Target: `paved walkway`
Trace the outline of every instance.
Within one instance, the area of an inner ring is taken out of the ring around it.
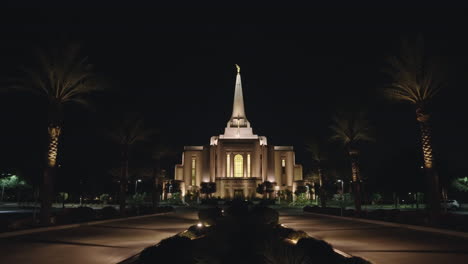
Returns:
[[[140,219],[124,220],[105,224],[45,232],[0,239],[0,263],[31,264],[39,263],[50,264],[115,264],[139,252],[144,248],[185,229],[189,226],[197,222],[196,212],[187,210],[179,209],[177,213],[149,217]],[[453,264],[463,264],[468,263],[468,239],[459,238],[417,231],[396,227],[390,227],[313,215],[303,213],[299,210],[281,210],[281,222],[293,228],[306,231],[310,235],[317,238],[326,240],[336,248],[350,254],[365,258],[376,264],[413,264],[417,263],[432,264],[448,263]]]
[[[99,264],[115,264],[139,252],[144,248],[157,243],[161,240],[185,229],[197,222],[196,212],[191,211],[178,211],[180,212],[145,218],[121,221],[104,224],[61,230],[51,231],[8,238],[0,238],[0,263],[29,264]]]
[[[336,248],[352,255],[360,256],[370,261],[375,264],[415,264],[419,263],[430,264],[438,264],[442,263],[457,264],[464,264],[468,263],[468,239],[459,238],[431,233],[410,230],[405,228],[391,227],[332,218],[325,216],[318,216],[300,212],[299,210],[280,210],[281,216],[280,221],[286,225],[293,228],[306,231],[310,235],[317,238],[325,240],[331,244]]]

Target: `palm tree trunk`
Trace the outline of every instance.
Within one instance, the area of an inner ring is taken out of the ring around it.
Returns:
[[[439,182],[439,178],[437,173],[434,168],[434,163],[432,143],[432,133],[428,119],[429,119],[428,115],[419,114],[423,111],[419,110],[419,113],[417,110],[417,120],[419,121],[421,130],[422,145],[424,164],[424,169],[428,185],[428,204],[430,211],[430,216],[432,224],[437,224],[439,216],[440,210],[440,199]]]
[[[156,209],[158,206],[160,201],[160,197],[161,193],[160,194],[160,189],[159,176],[158,178],[157,176],[153,178],[153,186],[152,197],[152,201],[153,209]]]
[[[125,215],[126,200],[127,184],[128,186],[127,180],[128,182],[128,146],[123,144],[122,149],[122,159],[121,172],[120,183],[119,204],[120,215]]]
[[[356,154],[350,153],[352,172],[352,177],[354,193],[355,208],[358,215],[360,214],[361,210],[361,193],[360,178],[360,174],[359,167]]]
[[[325,208],[327,203],[326,199],[327,199],[326,191],[324,188],[324,181],[321,167],[320,163],[317,164],[318,168],[319,186],[319,195],[320,203],[322,208]]]
[[[61,133],[61,127],[57,125],[49,125],[48,129],[49,139],[48,149],[47,156],[47,165],[45,169],[44,168],[43,182],[41,194],[41,207],[40,216],[41,224],[46,225],[50,225],[50,217],[52,205],[53,184],[53,180],[55,172],[57,158],[59,138]]]
[[[157,164],[153,171],[152,188],[152,203],[153,209],[156,209],[158,207],[159,203],[160,192],[159,189],[159,178],[158,178],[160,171],[160,161],[158,158],[157,163]]]

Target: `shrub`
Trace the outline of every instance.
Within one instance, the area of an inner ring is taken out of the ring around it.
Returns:
[[[214,208],[200,209],[198,212],[198,217],[201,222],[205,224],[211,225],[215,225],[218,219],[222,217],[223,216],[221,208],[216,207]]]
[[[101,194],[99,199],[103,204],[107,204],[108,203],[110,199],[110,195],[106,193],[102,194]]]
[[[313,206],[308,205],[304,207],[303,210],[303,211],[308,212],[318,212],[320,208],[319,207],[315,205]]]
[[[184,203],[181,198],[181,193],[172,193],[171,198],[167,199],[167,203],[173,205],[184,205]]]
[[[192,244],[190,239],[186,237],[180,236],[174,236],[169,238],[162,240],[158,245],[146,248],[141,253],[139,257],[139,263],[144,264],[164,263],[179,264],[187,264],[196,263],[192,256],[192,249],[191,251]],[[184,252],[181,255],[181,250]]]
[[[107,207],[102,208],[100,212],[101,213],[101,217],[104,219],[114,218],[118,216],[119,215],[118,210],[111,206],[107,206]]]
[[[349,258],[346,258],[343,262],[347,264],[371,264],[371,263],[361,258],[357,257],[353,257]]]
[[[331,245],[326,242],[322,240],[318,240],[310,237],[305,237],[307,238],[302,238],[298,240],[296,246],[304,252],[313,259],[315,263],[334,263],[335,260],[339,255],[335,253]]]
[[[273,199],[263,199],[259,201],[258,205],[261,206],[265,206],[265,207],[270,205],[274,205],[275,204],[275,200]]]
[[[237,218],[239,217],[243,217],[248,215],[248,205],[246,202],[238,200],[234,200],[229,203],[231,205],[225,211],[225,215],[228,216]]]
[[[279,215],[277,211],[273,209],[266,207],[255,207],[253,211],[252,210],[252,215],[254,219],[257,224],[273,225],[277,225],[279,220]]]
[[[95,210],[89,207],[80,207],[76,208],[73,209],[76,209],[72,211],[73,219],[78,222],[83,222],[95,220],[96,216],[96,214]]]
[[[96,213],[92,208],[88,207],[79,207],[77,208],[68,208],[64,210],[56,216],[56,222],[62,224],[67,223],[84,222],[91,221],[96,219]]]
[[[303,238],[309,238],[309,237],[306,232],[302,231],[299,231],[293,230],[293,232],[290,232],[286,238],[294,241],[298,241]]]
[[[157,207],[154,211],[156,213],[170,212],[174,211],[174,208],[171,206],[161,206]]]
[[[303,206],[310,205],[311,203],[311,201],[307,198],[307,194],[305,193],[299,193],[298,195],[297,193],[296,201],[295,201],[290,205],[295,206]]]

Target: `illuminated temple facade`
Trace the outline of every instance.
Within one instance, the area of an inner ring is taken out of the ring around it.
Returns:
[[[238,67],[236,79],[232,114],[222,135],[210,137],[210,145],[200,146],[185,146],[181,163],[175,166],[175,179],[181,183],[182,196],[188,191],[198,191],[202,182],[216,182],[216,191],[212,196],[227,199],[237,198],[246,199],[255,198],[257,185],[265,181],[272,182],[276,190],[283,190],[287,189],[294,191],[297,181],[302,181],[302,166],[295,163],[295,154],[292,146],[275,146],[267,145],[267,137],[255,135],[245,113],[240,71]]]

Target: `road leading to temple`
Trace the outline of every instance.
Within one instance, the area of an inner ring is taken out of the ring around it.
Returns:
[[[138,219],[126,220],[104,224],[62,230],[58,230],[0,239],[0,263],[33,264],[115,264],[139,252],[144,248],[185,229],[198,221],[195,211],[178,210],[179,212]]]
[[[347,253],[365,258],[375,264],[414,264],[418,263],[431,264],[449,263],[450,264],[464,264],[468,263],[468,239],[461,238],[411,230],[403,228],[391,227],[332,218],[325,216],[320,216],[312,215],[295,210],[281,210],[281,216],[280,221],[289,227],[305,231],[313,237],[325,240],[331,244],[336,248]]]

